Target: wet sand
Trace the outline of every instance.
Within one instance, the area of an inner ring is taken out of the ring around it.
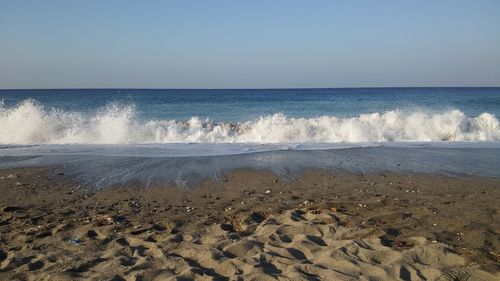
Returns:
[[[500,280],[500,179],[483,177],[456,178],[434,175],[412,174],[358,174],[309,171],[299,178],[285,181],[268,172],[245,170],[234,171],[219,182],[206,181],[201,186],[190,191],[179,187],[154,186],[147,188],[132,185],[109,187],[96,192],[85,191],[50,169],[31,169],[0,170],[0,280],[308,280]]]

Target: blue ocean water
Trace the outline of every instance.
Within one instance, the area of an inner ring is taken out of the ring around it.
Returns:
[[[47,107],[90,114],[94,113],[111,103],[118,103],[124,105],[134,105],[139,118],[143,120],[187,120],[194,116],[204,119],[209,118],[214,121],[241,122],[280,112],[289,117],[304,117],[308,118],[329,115],[341,117],[353,117],[365,113],[384,112],[397,109],[408,111],[422,109],[431,110],[435,112],[457,109],[469,116],[478,116],[484,111],[500,117],[500,88],[346,88],[334,89],[233,89],[210,90],[142,89],[68,89],[46,90],[0,90],[0,98],[6,107],[13,107],[28,99],[32,99]]]
[[[462,141],[472,142],[500,140],[500,128],[498,118],[500,114],[500,88],[362,88],[358,89],[296,89],[248,90],[177,90],[121,89],[15,90],[0,90],[0,144],[11,145],[42,144],[161,144],[184,143],[230,143],[263,144],[318,143],[407,142]]]

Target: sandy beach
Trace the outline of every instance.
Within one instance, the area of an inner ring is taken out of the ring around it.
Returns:
[[[222,178],[220,182],[205,181],[202,185],[191,190],[170,186],[114,186],[94,192],[86,191],[48,168],[0,170],[0,280],[500,280],[500,217],[499,212],[500,182],[498,178],[476,177],[465,178],[418,174],[361,174],[308,171],[302,176],[291,180],[284,180],[269,172],[246,170],[235,171]]]

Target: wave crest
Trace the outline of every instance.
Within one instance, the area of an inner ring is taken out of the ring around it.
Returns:
[[[173,120],[158,120],[140,121],[133,106],[112,103],[90,116],[77,112],[71,112],[53,108],[47,108],[32,100],[27,100],[14,107],[7,107],[0,102],[0,143],[5,144],[136,144],[145,143],[328,143],[351,142],[430,141],[500,141],[500,122],[494,115],[485,112],[476,117],[469,117],[457,109],[436,113],[421,111],[404,111],[396,110],[379,113],[364,114],[349,118],[341,118],[333,116],[325,116],[313,118],[291,118],[279,113],[240,123],[216,123],[194,117],[185,122]]]

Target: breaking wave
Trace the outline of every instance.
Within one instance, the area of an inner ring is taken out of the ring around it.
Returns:
[[[346,118],[331,116],[324,116],[313,118],[291,118],[279,113],[240,123],[217,123],[193,117],[187,121],[165,120],[156,120],[142,121],[138,118],[134,106],[111,103],[92,115],[46,107],[32,100],[27,100],[13,107],[8,107],[0,102],[0,144],[134,144],[157,143],[334,143],[349,142],[436,141],[500,141],[500,129],[499,120],[493,115],[486,112],[474,117],[466,116],[462,111],[455,109],[441,112],[409,111],[396,110],[380,113],[362,114],[356,117]]]

